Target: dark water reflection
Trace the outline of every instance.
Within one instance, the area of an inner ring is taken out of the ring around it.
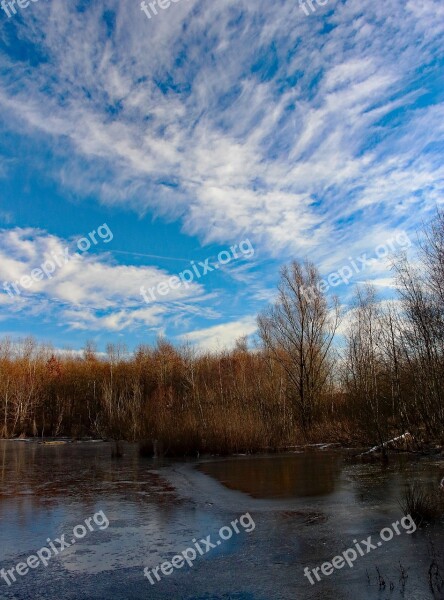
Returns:
[[[216,478],[228,488],[241,491],[250,495],[255,498],[270,499],[318,496],[330,494],[334,492],[340,476],[343,457],[337,452],[313,452],[294,454],[282,456],[255,457],[245,457],[205,463],[199,467],[202,472]]]
[[[37,505],[41,502],[46,503],[56,503],[62,499],[81,499],[85,502],[92,500],[96,501],[102,495],[122,495],[135,500],[150,496],[153,500],[156,496],[164,498],[174,496],[173,489],[157,472],[160,463],[141,461],[134,447],[128,445],[123,460],[115,460],[111,459],[111,445],[107,443],[71,443],[64,445],[54,446],[37,443],[15,442],[0,442],[0,498],[13,497],[17,500],[23,497],[28,497]]]

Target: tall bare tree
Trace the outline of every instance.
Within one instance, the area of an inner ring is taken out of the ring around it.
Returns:
[[[382,319],[381,307],[377,299],[373,286],[367,285],[356,290],[355,305],[352,309],[350,323],[346,337],[346,348],[344,368],[345,375],[344,384],[349,397],[349,401],[362,428],[366,431],[369,438],[381,445],[384,454],[385,452],[384,442],[388,440],[387,433],[389,428],[388,419],[390,415],[390,398],[388,393],[383,350]]]
[[[322,399],[332,366],[331,350],[333,339],[339,323],[339,306],[337,300],[333,300],[333,306],[329,307],[325,296],[320,290],[322,286],[317,268],[310,262],[300,263],[295,261],[282,269],[277,301],[258,317],[259,335],[267,352],[283,367],[288,379],[289,387],[302,429],[307,432],[313,423],[314,417]]]

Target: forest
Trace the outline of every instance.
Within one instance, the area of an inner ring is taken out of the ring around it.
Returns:
[[[420,234],[414,260],[401,252],[390,260],[397,294],[390,300],[379,298],[373,285],[356,286],[353,305],[344,309],[335,297],[326,297],[319,289],[320,272],[313,263],[294,261],[282,269],[275,302],[259,314],[257,339],[252,346],[241,337],[232,350],[205,353],[189,345],[175,346],[165,339],[158,339],[154,346],[142,345],[130,354],[122,344],[109,345],[105,353],[99,353],[90,341],[81,353],[57,351],[30,338],[25,340],[2,339],[0,346],[0,437],[7,438],[35,436],[80,438],[93,437],[140,442],[167,455],[223,454],[279,450],[310,442],[337,442],[343,444],[378,444],[408,432],[417,448],[444,441],[444,213],[440,210]],[[305,288],[316,289],[316,294],[303,294]]]

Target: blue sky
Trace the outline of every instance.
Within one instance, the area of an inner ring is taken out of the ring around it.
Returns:
[[[94,339],[101,350],[109,341],[123,341],[131,348],[164,334],[179,344],[187,339],[205,349],[231,345],[237,336],[255,334],[255,315],[273,298],[280,265],[294,258],[314,260],[325,276],[364,253],[374,257],[375,249],[406,231],[414,242],[415,232],[442,202],[444,181],[443,2],[435,0],[331,1],[306,17],[297,0],[182,0],[148,20],[137,1],[117,0],[78,1],[38,0],[11,17],[0,12],[0,283],[18,281],[56,254],[106,223],[113,234],[111,242],[99,244],[14,297],[0,290],[0,333],[18,338],[29,334],[60,347],[81,348],[87,339]],[[186,287],[182,285],[146,304],[139,291],[167,280],[200,261],[216,261],[219,252],[248,239],[255,249],[252,257],[241,256]],[[373,280],[383,297],[392,289],[386,259],[374,259],[350,283]],[[346,306],[353,294],[353,285],[339,285],[334,289]]]

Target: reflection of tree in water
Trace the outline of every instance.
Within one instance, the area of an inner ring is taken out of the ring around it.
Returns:
[[[22,503],[35,508],[45,506],[58,505],[61,498],[78,501],[85,505],[94,508],[96,502],[105,499],[119,498],[139,504],[154,503],[159,507],[167,507],[180,502],[170,484],[155,471],[152,463],[139,459],[137,448],[130,446],[125,447],[125,457],[118,463],[110,459],[109,444],[69,444],[62,446],[47,446],[34,443],[10,442],[0,442],[0,519],[8,501],[12,500],[16,506]]]
[[[317,496],[329,494],[334,491],[341,469],[341,457],[338,453],[326,452],[309,452],[295,455],[231,459],[203,464],[200,468],[205,473],[216,478],[228,488],[238,490],[257,498],[283,498]]]

